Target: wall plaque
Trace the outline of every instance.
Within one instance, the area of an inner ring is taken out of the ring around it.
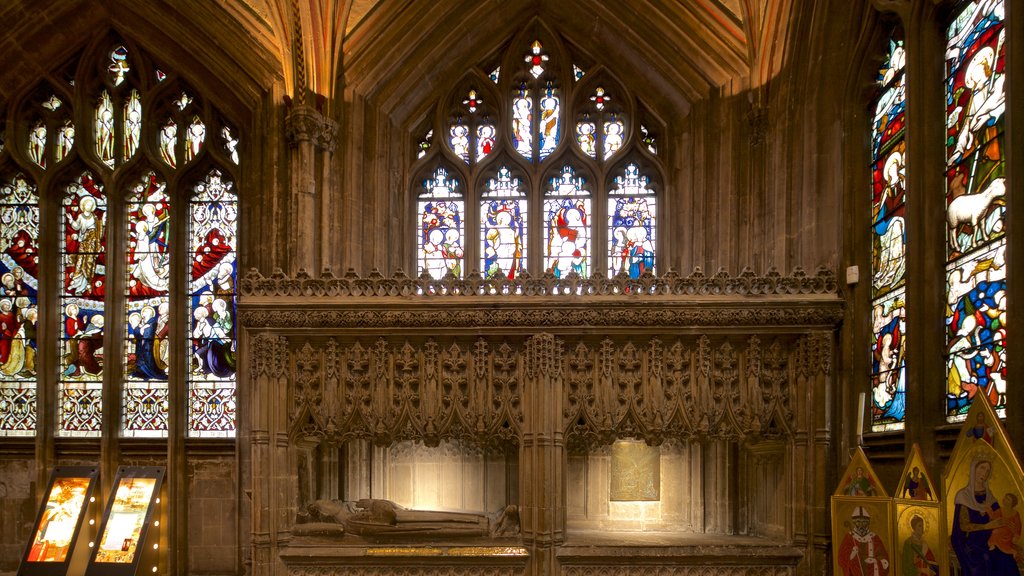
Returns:
[[[610,494],[610,501],[660,501],[660,448],[650,446],[641,441],[619,441],[612,444]]]

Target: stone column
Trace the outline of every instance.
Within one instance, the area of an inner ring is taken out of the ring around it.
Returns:
[[[794,351],[795,367],[793,397],[796,430],[793,445],[793,471],[792,475],[794,520],[793,540],[795,545],[804,549],[804,559],[798,569],[798,574],[824,574],[832,563],[828,551],[831,538],[830,497],[836,481],[835,464],[831,458],[834,387],[834,377],[832,372],[834,335],[830,330],[810,333],[800,339]]]
[[[297,105],[290,110],[285,120],[286,137],[292,151],[290,157],[290,181],[288,231],[288,271],[293,274],[301,269],[311,272],[318,272],[324,265],[325,241],[329,241],[327,214],[330,208],[326,203],[331,180],[330,169],[337,137],[338,125],[334,120],[325,116],[317,109],[307,105]]]
[[[529,575],[556,574],[560,573],[555,555],[557,547],[564,542],[566,518],[565,489],[566,458],[562,422],[562,344],[550,334],[542,333],[528,339],[525,344],[524,383],[522,394],[523,428],[519,478],[521,514],[521,526],[524,544],[530,551]]]
[[[287,388],[286,368],[287,364],[287,348],[285,339],[268,334],[256,334],[249,345],[251,389],[249,405],[251,466],[247,489],[251,491],[252,549],[252,576],[269,576],[285,573],[278,554],[282,532],[287,529],[287,522],[282,522],[283,515],[295,507],[286,497],[293,488],[286,485],[282,477],[288,475],[287,460],[286,398]]]

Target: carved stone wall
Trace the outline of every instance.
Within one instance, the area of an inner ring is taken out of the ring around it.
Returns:
[[[831,272],[731,276],[723,272],[708,277],[698,270],[686,278],[671,272],[662,277],[522,278],[513,281],[411,278],[401,274],[339,277],[250,273],[240,284],[239,316],[245,329],[241,348],[248,350],[251,424],[248,458],[252,464],[253,573],[259,576],[309,570],[285,559],[302,487],[312,494],[310,446],[322,454],[346,445],[356,451],[354,461],[317,457],[340,469],[329,474],[355,485],[374,468],[365,464],[370,453],[410,441],[433,447],[450,440],[488,452],[518,454],[516,490],[530,575],[569,572],[588,562],[573,546],[588,534],[567,529],[569,461],[629,437],[657,444],[701,446],[698,470],[706,481],[690,503],[707,518],[694,532],[758,535],[783,548],[777,568],[739,562],[755,542],[738,541],[721,553],[722,567],[732,574],[787,574],[827,536],[829,526],[816,498],[826,492],[822,471],[831,457],[830,436],[818,420],[827,416],[826,391],[831,384],[835,331],[843,310]],[[704,553],[683,550],[665,557],[657,569],[681,573],[717,562],[697,559]],[[786,506],[768,506],[780,486],[796,486]],[[608,544],[598,542],[588,548],[608,551]],[[659,526],[680,526],[681,517]],[[623,554],[643,556],[642,547]],[[673,539],[685,533],[661,532]]]

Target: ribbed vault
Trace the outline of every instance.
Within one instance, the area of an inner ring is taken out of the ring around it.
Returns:
[[[789,0],[641,0],[625,3],[612,3],[595,0],[565,0],[553,3],[536,0],[458,0],[439,3],[428,0],[409,0],[381,2],[353,2],[344,47],[344,80],[347,87],[375,101],[400,125],[421,112],[422,104],[464,70],[498,48],[531,19],[536,17],[584,53],[615,71],[630,73],[630,85],[657,109],[666,114],[686,114],[691,103],[714,93],[733,93],[763,83],[778,70],[783,52],[781,42],[789,9]]]

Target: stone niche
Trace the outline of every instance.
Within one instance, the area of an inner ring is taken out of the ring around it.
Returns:
[[[302,447],[298,451],[296,476],[299,484],[298,499],[300,509],[319,499],[327,498],[354,501],[366,498],[386,499],[409,509],[451,511],[500,511],[508,505],[518,501],[518,456],[515,450],[488,450],[467,441],[454,439],[442,441],[436,446],[429,446],[420,441],[411,440],[399,441],[390,446],[374,446],[369,441],[353,440],[340,447],[317,445]]]

